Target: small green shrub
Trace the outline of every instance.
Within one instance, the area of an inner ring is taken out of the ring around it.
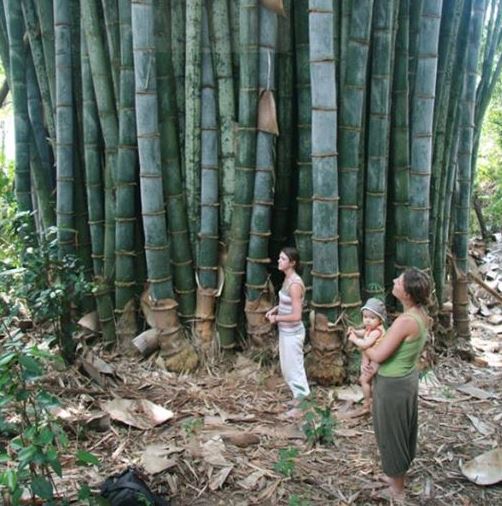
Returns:
[[[295,494],[289,497],[288,502],[288,506],[310,506],[310,502]]]
[[[286,477],[291,477],[295,467],[295,460],[298,455],[298,449],[290,447],[279,450],[279,460],[274,464],[273,469],[281,474]]]
[[[320,407],[317,403],[315,399],[310,399],[306,398],[300,403],[300,408],[303,412],[303,424],[302,429],[310,446],[318,444],[327,446],[331,446],[334,442],[334,430],[336,425],[336,421],[333,417],[331,410],[331,405],[324,407]]]

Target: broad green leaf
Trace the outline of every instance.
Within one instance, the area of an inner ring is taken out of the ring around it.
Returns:
[[[31,484],[31,488],[34,494],[43,499],[48,500],[53,497],[53,487],[50,481],[45,478],[40,476],[34,478]]]
[[[31,445],[25,448],[24,448],[20,451],[18,455],[18,459],[19,459],[21,464],[23,465],[28,463],[31,462],[34,457],[38,452],[37,446]]]
[[[49,461],[49,465],[52,467],[56,474],[60,477],[62,477],[63,473],[62,467],[58,459],[50,459]]]
[[[6,486],[12,491],[16,488],[17,484],[17,473],[15,470],[11,469],[7,469],[6,471],[2,473],[1,478],[1,482]]]
[[[2,367],[8,365],[17,355],[17,353],[15,352],[9,352],[0,356],[0,367]]]
[[[39,361],[38,361],[32,357],[25,355],[21,355],[19,359],[20,363],[26,371],[34,375],[38,375],[39,376],[43,374],[43,371]]]
[[[100,465],[100,461],[99,460],[96,456],[91,453],[85,451],[79,450],[77,452],[77,458],[80,463],[90,465],[94,465],[98,466]]]
[[[10,461],[10,456],[6,453],[0,453],[0,463],[6,463]]]
[[[81,500],[88,500],[91,496],[91,490],[89,486],[85,484],[82,484],[78,492],[78,499]]]
[[[42,391],[37,394],[37,395],[36,399],[39,405],[40,404],[42,407],[47,408],[52,408],[60,406],[60,402],[58,398],[55,396],[47,392],[43,391]]]
[[[54,438],[54,434],[50,429],[46,427],[41,432],[36,439],[36,443],[44,446],[52,442]]]

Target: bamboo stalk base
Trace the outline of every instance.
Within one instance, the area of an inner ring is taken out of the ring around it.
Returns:
[[[194,326],[194,334],[197,348],[205,358],[210,358],[215,354],[216,348],[216,344],[215,312],[217,289],[207,289],[198,287],[197,296],[196,319]]]
[[[160,350],[160,356],[164,362],[166,368],[174,372],[190,371],[195,369],[198,363],[198,357],[196,351],[187,338],[185,334],[184,329],[180,323],[177,308],[178,305],[174,299],[153,300],[146,290],[141,297],[141,307],[147,323],[154,329],[159,330],[158,339],[158,343]]]
[[[306,369],[308,377],[323,386],[343,384],[346,376],[345,367],[345,359],[343,349],[343,329],[336,327],[331,327],[326,316],[317,312],[313,318],[314,325],[311,325],[310,339],[312,350],[306,361]]]
[[[134,349],[133,340],[137,334],[137,317],[135,303],[134,299],[131,299],[125,306],[120,315],[117,315],[116,331],[118,347],[121,351],[126,352],[130,351]]]
[[[269,321],[265,318],[265,314],[273,307],[273,292],[265,291],[260,298],[254,301],[246,300],[245,307],[245,312],[247,323],[247,333],[253,345],[261,349],[274,347],[276,340],[276,331]]]

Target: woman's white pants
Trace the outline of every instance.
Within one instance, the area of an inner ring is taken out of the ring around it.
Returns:
[[[294,332],[289,332],[279,331],[279,351],[281,371],[286,382],[292,392],[295,399],[301,398],[309,395],[310,391],[304,367],[304,360],[303,345],[305,337],[305,329],[303,328]]]

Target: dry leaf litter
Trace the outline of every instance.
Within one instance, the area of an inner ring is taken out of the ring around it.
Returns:
[[[93,350],[87,353],[74,368],[63,372],[54,371],[45,378],[45,387],[61,398],[62,406],[57,414],[71,433],[71,446],[63,457],[64,477],[58,484],[58,492],[76,502],[78,486],[84,482],[96,490],[105,478],[130,466],[139,468],[153,491],[170,497],[172,505],[342,505],[389,504],[373,497],[382,486],[380,466],[370,416],[353,416],[362,398],[360,387],[353,385],[334,389],[313,387],[318,407],[332,405],[332,415],[336,421],[334,446],[310,446],[302,430],[303,419],[282,419],[290,396],[276,366],[262,367],[244,354],[227,355],[220,363],[190,375],[177,375],[158,369],[153,357],[145,362]],[[418,452],[409,474],[406,505],[502,505],[502,483],[486,486],[477,485],[462,473],[473,458],[502,447],[502,312],[500,301],[477,283],[473,283],[471,312],[473,319],[472,353],[468,362],[453,352],[441,357],[435,366],[423,374],[420,383],[419,402],[420,412]],[[488,254],[477,252],[484,260],[477,273],[494,291],[502,292],[502,246],[499,242],[499,250]],[[274,469],[280,449],[297,448],[291,477],[285,477]],[[74,456],[78,448],[97,455],[103,465],[99,467],[78,467]]]

